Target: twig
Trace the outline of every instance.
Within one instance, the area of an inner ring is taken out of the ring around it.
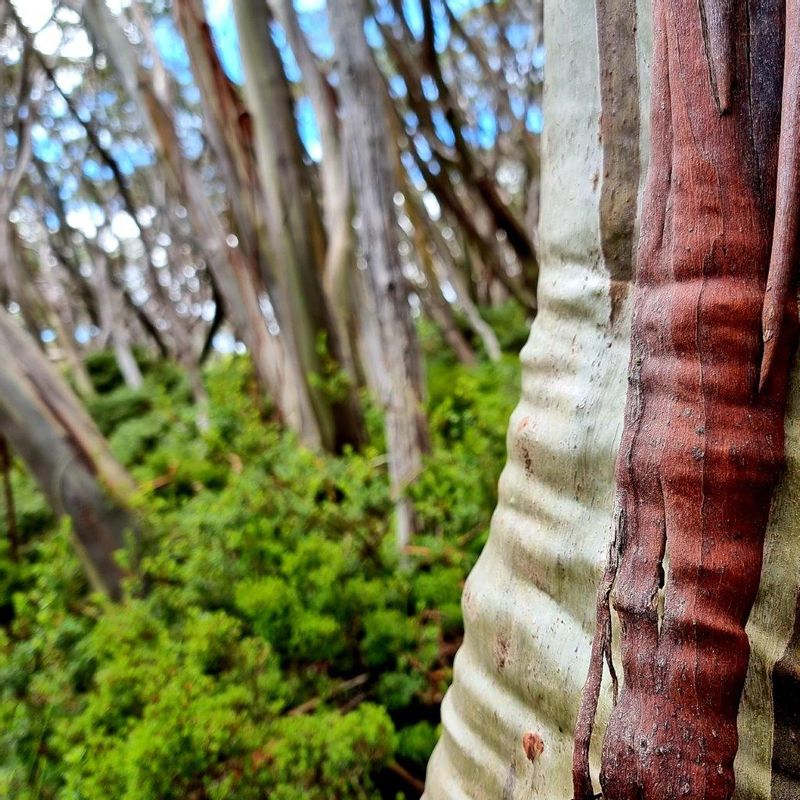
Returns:
[[[425,786],[424,781],[419,779],[395,761],[390,761],[387,765],[388,769],[393,772],[405,781],[416,790],[421,793],[424,792]]]
[[[340,683],[325,695],[314,697],[291,709],[287,713],[288,716],[299,716],[311,712],[324,701],[333,697],[364,685],[369,679],[369,673],[363,673]]]

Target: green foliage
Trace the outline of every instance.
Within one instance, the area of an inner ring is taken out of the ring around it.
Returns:
[[[436,737],[435,721],[461,634],[460,590],[485,538],[504,452],[505,427],[517,394],[516,360],[464,369],[434,348],[428,361],[429,410],[434,448],[412,495],[424,531],[415,539],[409,570],[398,571],[391,527],[391,505],[380,436],[362,453],[333,457],[310,453],[270,420],[270,409],[259,403],[244,359],[224,360],[208,372],[210,430],[199,434],[182,378],[170,365],[146,364],[144,391],[133,394],[116,380],[107,362],[97,355],[90,371],[101,393],[91,410],[110,437],[112,449],[138,479],[149,534],[129,599],[115,607],[90,592],[72,548],[69,525],[56,525],[29,479],[16,467],[14,477],[22,552],[17,563],[0,542],[0,585],[6,594],[0,614],[0,796],[25,800],[178,800],[366,800],[417,795],[388,768],[395,761],[420,778]],[[380,415],[368,408],[369,427],[377,434]]]

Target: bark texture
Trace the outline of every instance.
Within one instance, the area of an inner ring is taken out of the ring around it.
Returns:
[[[406,487],[417,477],[422,465],[422,454],[428,450],[428,430],[422,407],[423,381],[420,349],[408,307],[408,287],[398,252],[398,234],[392,199],[395,189],[393,178],[393,150],[382,81],[363,30],[364,18],[360,0],[338,0],[331,4],[331,31],[336,50],[339,69],[346,144],[360,219],[358,233],[366,262],[370,289],[374,300],[380,347],[380,364],[386,375],[386,381],[372,380],[371,384],[385,386],[381,400],[385,410],[390,479],[397,510],[397,541],[401,548],[407,545],[414,530],[413,514],[409,503],[403,496]]]
[[[613,605],[620,618],[624,682],[604,738],[601,782],[606,800],[651,800],[684,797],[700,800],[728,800],[734,792],[733,764],[738,748],[737,716],[751,649],[745,628],[758,588],[770,502],[784,463],[784,420],[789,374],[797,327],[797,305],[790,292],[796,235],[792,213],[798,199],[782,153],[776,219],[775,202],[783,64],[784,21],[779,2],[760,0],[743,3],[655,0],[650,164],[644,198],[631,338],[631,360],[623,436],[616,472],[619,508],[609,571],[601,587],[595,648],[579,721],[575,766],[575,798],[592,799],[584,712],[594,704],[599,660],[609,653],[611,628],[605,612],[614,571]],[[761,329],[772,247],[785,252],[776,256],[774,331]],[[768,369],[761,371],[764,335],[773,341]],[[787,94],[790,106],[796,105],[797,84]],[[791,124],[782,136],[795,140]]]
[[[601,73],[603,58],[614,60],[614,51],[600,51],[595,0],[547,0],[545,8],[546,75],[542,161],[540,310],[522,355],[522,397],[508,428],[508,460],[499,485],[499,500],[486,547],[467,581],[463,596],[465,638],[455,663],[453,683],[442,705],[443,731],[427,770],[425,800],[565,800],[573,797],[572,760],[574,726],[589,662],[595,619],[594,601],[612,536],[615,487],[613,466],[623,426],[632,292],[620,302],[616,322],[611,322],[613,268],[603,255],[600,214],[605,143],[601,141]],[[739,748],[734,762],[735,800],[792,800],[799,796],[800,736],[796,699],[800,694],[800,635],[796,633],[800,578],[800,376],[795,365],[786,424],[787,467],[774,498],[764,547],[760,586],[746,628],[752,649],[738,714]],[[637,0],[636,29],[640,107],[649,103],[651,0]],[[590,765],[597,793],[603,734],[612,708],[611,680],[603,680],[594,735],[591,740]],[[641,113],[640,163],[649,157],[649,128],[646,113]],[[754,132],[764,136],[771,118],[759,104]],[[771,39],[755,37],[752,63],[758,63]],[[528,733],[540,737],[544,749],[531,761]],[[619,663],[618,618],[613,614],[615,662]],[[631,17],[622,28],[632,34]],[[678,793],[661,799],[692,797]]]

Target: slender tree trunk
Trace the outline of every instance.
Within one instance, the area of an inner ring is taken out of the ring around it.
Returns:
[[[453,307],[443,294],[429,249],[429,244],[421,234],[421,230],[415,226],[414,233],[414,244],[426,283],[417,293],[420,297],[426,312],[441,331],[445,341],[462,364],[473,366],[476,362],[476,356],[460,329]]]
[[[241,98],[241,91],[228,78],[219,59],[201,0],[174,0],[173,14],[187,48],[194,80],[198,87],[204,114],[204,123],[215,156],[219,163],[220,176],[225,183],[240,246],[251,259],[258,264],[258,269],[271,295],[276,291],[274,270],[268,262],[268,243],[266,239],[266,222],[263,210],[263,194],[256,166],[250,117]]]
[[[438,228],[431,222],[411,188],[407,186],[405,194],[407,211],[414,227],[423,231],[422,242],[426,240],[434,246],[445,277],[456,294],[458,305],[463,312],[469,326],[482,343],[490,360],[497,361],[502,357],[501,349],[496,335],[489,324],[482,318],[465,285],[465,281],[454,264],[452,255]]]
[[[34,276],[24,276],[19,262],[15,244],[13,240],[14,236],[13,228],[7,217],[11,209],[10,204],[2,203],[0,207],[0,261],[3,266],[3,281],[9,294],[17,302],[22,317],[29,332],[35,337],[38,343],[41,330],[41,322],[37,313],[36,305],[29,283]]]
[[[354,311],[351,302],[355,264],[355,237],[352,225],[353,202],[346,154],[341,142],[341,126],[337,114],[335,92],[323,74],[304,36],[291,0],[268,0],[274,15],[282,25],[293,53],[303,74],[303,83],[312,104],[319,129],[322,154],[319,170],[322,193],[322,209],[327,241],[323,271],[323,287],[330,308],[338,339],[342,344],[343,356],[351,373],[355,374],[354,355],[349,347],[348,316]]]
[[[126,506],[135,489],[133,482],[111,453],[104,439],[68,387],[53,369],[45,357],[5,311],[0,308],[0,343],[6,356],[0,363],[0,433],[25,463],[39,484],[54,511],[72,517],[74,539],[79,555],[94,587],[117,599],[121,595],[124,573],[116,559],[117,551],[123,548],[127,534],[136,537],[136,521]]]
[[[141,388],[143,381],[142,375],[131,349],[128,332],[125,326],[125,319],[116,303],[116,298],[112,288],[108,270],[108,264],[105,254],[96,248],[92,248],[95,286],[102,328],[108,333],[110,341],[117,363],[126,385],[133,390]]]
[[[351,386],[342,397],[330,398],[318,379],[325,374],[325,364],[319,350],[322,342],[339,368],[343,365],[342,351],[321,284],[324,247],[324,234],[309,175],[303,163],[290,92],[278,49],[271,38],[269,12],[266,5],[245,0],[234,0],[234,8],[246,78],[246,93],[254,122],[258,159],[267,207],[272,248],[282,285],[283,317],[291,326],[293,341],[324,447],[338,449],[345,445],[360,445],[364,438],[364,428],[356,396]]]
[[[15,503],[11,474],[13,460],[5,437],[0,434],[0,472],[2,472],[3,498],[4,511],[9,549],[12,560],[17,561],[19,556],[19,543]]]
[[[393,203],[393,148],[384,97],[384,86],[363,31],[362,5],[357,0],[338,0],[330,6],[332,35],[337,52],[346,142],[360,220],[359,235],[376,311],[382,362],[389,391],[381,398],[385,409],[390,478],[397,511],[397,541],[401,549],[408,545],[415,526],[412,508],[404,492],[418,475],[422,465],[422,457],[428,448],[428,431],[422,404],[424,386],[419,346],[408,306],[408,285],[402,271],[398,247],[398,235]]]
[[[43,299],[52,311],[50,316],[52,325],[56,332],[56,337],[64,356],[70,376],[79,395],[83,398],[90,398],[95,395],[95,390],[77,345],[74,334],[74,326],[72,316],[67,305],[69,301],[63,294],[63,290],[53,288],[53,293]],[[55,296],[57,291],[62,296]]]

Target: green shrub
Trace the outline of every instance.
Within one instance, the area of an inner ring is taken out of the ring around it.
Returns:
[[[397,777],[386,768],[395,759],[420,778],[436,737],[435,718],[461,634],[460,590],[486,536],[505,448],[505,427],[518,392],[516,359],[465,369],[428,338],[429,417],[434,448],[411,495],[422,526],[408,570],[399,570],[391,526],[392,511],[377,409],[367,406],[372,444],[362,452],[333,457],[310,453],[271,420],[271,408],[258,399],[245,359],[222,359],[207,372],[210,430],[199,434],[182,377],[170,366],[144,362],[146,389],[136,394],[122,386],[106,353],[91,357],[90,372],[101,393],[90,407],[117,455],[141,484],[141,510],[148,518],[139,576],[130,598],[115,607],[91,594],[72,548],[69,525],[56,524],[28,477],[15,468],[14,481],[23,553],[17,562],[0,542],[0,585],[7,599],[0,611],[0,796],[31,800],[257,800],[359,800],[397,797]]]

